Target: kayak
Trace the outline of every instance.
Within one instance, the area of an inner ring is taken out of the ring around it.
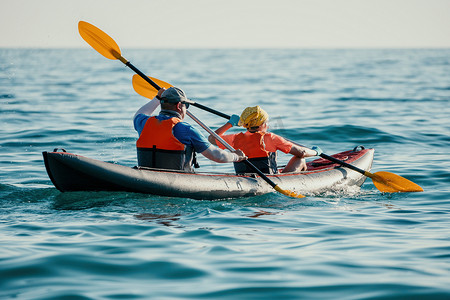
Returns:
[[[82,191],[120,191],[142,193],[164,196],[211,200],[218,199],[236,198],[260,195],[274,192],[273,188],[265,181],[255,174],[247,174],[241,175],[222,173],[201,172],[195,173],[138,167],[131,167],[102,161],[67,152],[63,149],[56,149],[52,152],[43,152],[44,163],[49,177],[56,188],[61,192]],[[287,173],[266,175],[274,182],[281,187],[302,194],[324,192],[338,185],[361,186],[365,180],[365,176],[333,162],[320,158],[307,163],[308,170],[297,173]],[[374,150],[359,146],[351,150],[331,155],[336,158],[366,171],[370,171],[373,162]]]

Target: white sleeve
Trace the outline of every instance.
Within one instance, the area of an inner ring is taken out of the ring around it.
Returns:
[[[156,109],[160,104],[160,100],[155,97],[153,99],[141,107],[135,114],[133,118],[134,119],[138,114],[142,114],[151,115]]]
[[[202,155],[211,160],[220,163],[234,162],[239,160],[239,156],[237,154],[223,150],[213,145],[212,145],[202,152],[201,153]]]

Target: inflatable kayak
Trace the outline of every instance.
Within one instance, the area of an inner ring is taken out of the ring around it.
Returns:
[[[235,198],[259,195],[274,192],[271,186],[255,174],[240,175],[219,173],[189,173],[139,167],[130,167],[101,161],[66,152],[63,148],[60,152],[56,149],[52,152],[43,152],[45,166],[50,179],[57,189],[62,192],[77,191],[124,191],[166,196],[199,199],[216,199]],[[324,159],[320,158],[307,163],[308,171],[297,173],[292,173],[268,175],[270,179],[281,187],[301,194],[326,191],[338,184],[361,186],[365,180],[366,176]],[[359,146],[352,150],[336,154],[332,156],[369,172],[373,161],[374,149],[369,149]]]

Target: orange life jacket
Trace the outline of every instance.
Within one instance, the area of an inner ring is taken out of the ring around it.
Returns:
[[[193,162],[195,153],[191,147],[184,144],[175,138],[172,131],[174,126],[182,120],[176,117],[165,120],[159,120],[155,117],[150,117],[146,122],[138,140],[136,144],[137,147],[138,161],[139,166],[176,170],[184,170],[189,172],[193,172]]]
[[[146,122],[144,127],[138,140],[136,144],[138,148],[153,148],[155,145],[157,149],[174,150],[184,150],[185,145],[180,142],[174,137],[172,132],[173,128],[177,123],[181,122],[181,119],[175,117],[165,120],[159,120],[155,117],[150,117]]]
[[[270,152],[265,150],[264,139],[265,132],[256,132],[249,134],[240,133],[235,136],[233,145],[235,149],[240,149],[246,154],[249,159],[248,160],[264,173],[273,174],[278,172],[277,168],[276,157],[276,152]],[[254,171],[245,164],[246,163],[240,162],[235,162],[234,165],[236,173],[240,174],[245,173],[251,173]]]

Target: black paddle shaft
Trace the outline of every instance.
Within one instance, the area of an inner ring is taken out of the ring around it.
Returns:
[[[127,66],[140,76],[157,90],[161,90],[161,87],[152,80],[138,69],[132,64],[128,61],[125,66]],[[195,102],[189,104],[197,107],[201,109],[212,113],[224,118],[229,119],[230,119],[230,116],[228,115],[213,109],[200,104]]]
[[[270,179],[261,171],[253,164],[250,161],[246,160],[242,161],[251,168],[256,173],[262,178],[270,185],[271,185],[274,189],[276,185],[277,187],[277,184],[276,184]]]
[[[323,153],[319,155],[321,157],[328,160],[336,163],[353,170],[358,172],[362,174],[363,174],[367,173],[363,170],[357,167],[340,160],[337,159],[333,157]]]
[[[232,118],[229,115],[222,113],[218,111],[205,106],[195,102],[191,104],[201,109],[212,113],[224,118],[228,119]]]
[[[127,66],[140,76],[146,81],[150,84],[157,90],[159,91],[161,88],[160,86],[153,81],[147,76],[138,69],[132,64],[128,61],[126,64],[126,66]]]

